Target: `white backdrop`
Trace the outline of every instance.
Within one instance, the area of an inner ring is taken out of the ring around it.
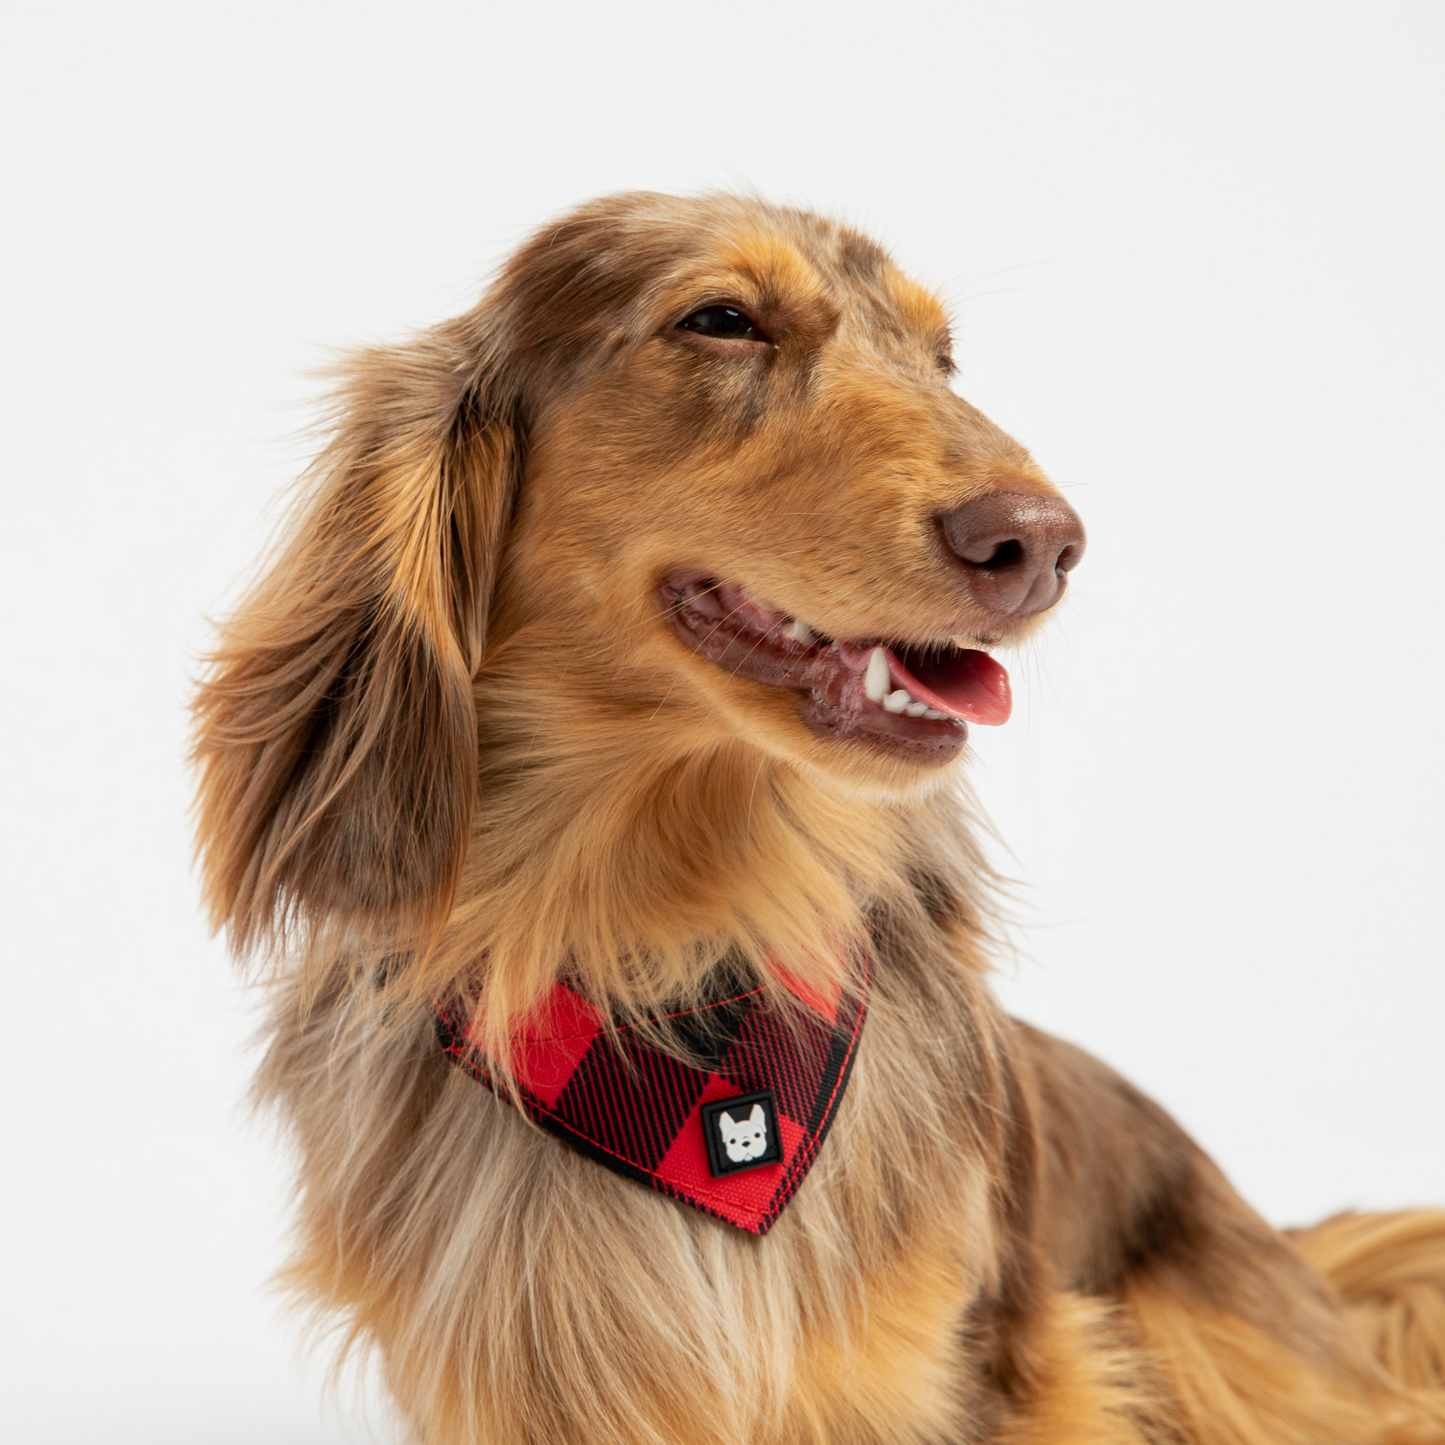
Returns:
[[[261,546],[276,495],[304,456],[306,373],[331,345],[390,336],[457,311],[527,229],[579,199],[616,189],[741,186],[837,212],[873,231],[956,305],[961,391],[1031,447],[1086,517],[1091,551],[1048,638],[1013,665],[1020,706],[1008,728],[979,736],[978,783],[1024,883],[1022,951],[1002,987],[1017,1011],[1096,1050],[1178,1114],[1268,1218],[1286,1224],[1348,1207],[1445,1201],[1442,1057],[1441,651],[1435,630],[1445,490],[1440,454],[1445,315],[1445,11],[1438,3],[984,4],[158,4],[28,6],[10,17],[0,73],[4,158],[3,490],[5,1011],[0,1434],[19,1443],[305,1444],[367,1438],[356,1413],[323,1404],[321,1363],[306,1363],[264,1280],[281,1258],[285,1165],[243,1110],[249,1006],[198,918],[188,855],[182,706],[204,622]]]

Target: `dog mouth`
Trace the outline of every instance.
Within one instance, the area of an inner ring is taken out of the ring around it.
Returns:
[[[798,619],[748,596],[741,586],[693,570],[669,573],[660,586],[660,597],[674,633],[694,652],[743,678],[799,693],[806,722],[816,731],[841,740],[858,740],[889,751],[940,762],[958,753],[967,739],[967,722],[996,726],[1006,721],[1012,708],[1008,674],[987,652],[950,641],[911,642],[881,638],[849,640],[831,638]]]

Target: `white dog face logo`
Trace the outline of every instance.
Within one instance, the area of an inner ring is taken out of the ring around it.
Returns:
[[[749,1115],[741,1121],[735,1121],[728,1112],[722,1112],[717,1121],[729,1161],[740,1162],[758,1158],[767,1151],[767,1121],[761,1104],[755,1103]]]

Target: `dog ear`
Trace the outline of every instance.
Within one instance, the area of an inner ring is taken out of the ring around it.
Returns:
[[[718,1121],[720,1130],[725,1134],[736,1128],[736,1124],[729,1112],[725,1111],[720,1114]]]
[[[342,375],[331,441],[314,466],[310,499],[276,558],[222,630],[194,703],[198,836],[209,912],[240,954],[281,939],[294,928],[381,921],[392,947],[433,938],[447,917],[465,859],[478,769],[472,681],[485,647],[487,610],[521,465],[514,404],[501,394],[495,346],[480,310],[406,345],[363,352]]]
[[[751,1126],[765,1126],[766,1122],[766,1117],[760,1103],[755,1103],[752,1108],[748,1121]]]

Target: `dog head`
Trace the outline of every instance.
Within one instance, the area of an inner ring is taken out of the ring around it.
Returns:
[[[761,1105],[755,1103],[749,1115],[741,1120],[734,1120],[730,1113],[725,1110],[718,1118],[718,1125],[728,1159],[734,1162],[740,1162],[760,1157],[767,1151],[767,1121]]]
[[[342,380],[333,441],[317,463],[313,496],[276,562],[226,628],[197,701],[200,823],[212,909],[242,949],[296,918],[337,917],[405,939],[439,927],[451,910],[466,861],[479,785],[493,832],[557,851],[558,832],[536,837],[538,797],[567,797],[573,815],[608,784],[598,820],[616,817],[629,790],[664,798],[690,763],[711,758],[711,824],[722,834],[765,765],[842,798],[895,801],[928,792],[963,749],[969,722],[999,723],[1009,712],[1007,680],[987,649],[1024,638],[1059,596],[1085,542],[1082,527],[1024,450],[952,391],[948,327],[941,304],[857,232],[813,215],[741,199],[627,195],[587,205],[525,243],[475,310],[407,345],[361,354]],[[654,854],[688,847],[653,806]],[[503,804],[529,778],[531,803]]]

